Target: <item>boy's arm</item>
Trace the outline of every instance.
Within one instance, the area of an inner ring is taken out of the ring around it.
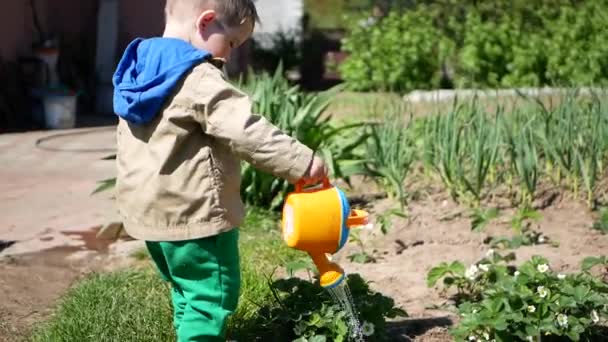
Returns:
[[[204,119],[202,123],[205,133],[209,134],[230,147],[234,153],[257,168],[287,180],[292,183],[300,181],[309,171],[314,155],[312,150],[280,130],[263,117],[252,113],[252,104],[248,96],[227,83],[215,83],[216,91],[212,92],[204,106]]]

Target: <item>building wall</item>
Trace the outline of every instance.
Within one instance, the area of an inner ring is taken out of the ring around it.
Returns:
[[[258,25],[256,29],[256,34],[274,34],[280,32],[287,32],[298,29],[304,13],[303,0],[283,0],[279,1],[273,0],[257,0],[256,5],[261,21],[261,25]]]
[[[99,0],[35,0],[41,24],[46,32],[58,34],[84,34],[91,39],[96,39],[97,8]],[[7,0],[0,3],[0,28],[2,32],[0,36],[0,57],[6,60],[15,60],[22,55],[28,55],[31,51],[32,44],[37,37],[33,22],[29,0]],[[147,37],[161,34],[164,23],[164,16],[163,11],[165,0],[120,0],[120,21],[118,49],[123,49],[132,39],[140,36]]]
[[[1,6],[0,15],[0,29],[2,33],[0,36],[0,58],[7,60],[15,60],[19,54],[25,52],[31,43],[32,27],[25,22],[30,18],[26,15],[28,6],[26,1],[4,1]]]
[[[119,7],[120,17],[118,47],[120,55],[129,42],[138,37],[149,37],[162,35],[164,26],[164,10],[165,0],[121,0]]]
[[[82,34],[89,35],[95,38],[95,31],[97,0],[34,0],[42,29],[48,34]],[[30,55],[33,43],[38,39],[33,20],[33,16],[29,1],[23,0],[4,1],[0,6],[0,28],[3,32],[0,36],[0,57],[6,60],[15,61],[19,56]]]
[[[74,35],[79,34],[90,42],[89,46],[95,46],[97,26],[97,12],[99,0],[34,0],[37,8],[43,30],[49,33]],[[33,42],[37,39],[30,7],[29,0],[5,0],[0,5],[0,58],[13,61],[22,56],[30,54]],[[164,27],[164,8],[165,0],[120,0],[120,13],[117,48],[119,57],[130,41],[138,37],[149,37],[161,35]],[[279,30],[293,28],[293,22],[297,23],[302,12],[302,0],[258,0],[258,8],[264,24],[255,31],[262,33],[271,33]],[[239,70],[246,64],[247,54],[246,47],[235,54]]]

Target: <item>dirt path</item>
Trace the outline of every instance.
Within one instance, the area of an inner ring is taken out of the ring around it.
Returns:
[[[36,325],[45,320],[52,312],[61,296],[73,285],[86,276],[94,272],[107,272],[118,268],[130,266],[138,261],[128,256],[144,246],[141,241],[121,240],[110,245],[107,241],[99,241],[95,244],[88,243],[78,247],[60,247],[35,253],[12,256],[5,256],[0,258],[0,338],[1,342],[5,336],[8,341],[22,341]],[[94,237],[95,231],[91,231],[89,235]]]
[[[72,261],[67,257],[72,251],[57,249],[41,253],[11,257],[6,257],[0,260],[0,316],[0,336],[7,337],[9,341],[15,341],[26,336],[31,327],[49,315],[54,303],[65,291],[71,285],[87,272],[86,268],[80,262]]]
[[[114,176],[114,161],[101,160],[114,152],[115,142],[113,127],[101,128],[0,135],[0,195],[0,240],[9,241],[34,241],[30,249],[21,249],[19,253],[28,253],[64,245],[66,241],[58,240],[37,241],[43,235],[55,235],[59,232],[82,231],[102,224],[112,217],[114,209],[108,193],[90,196],[99,181]]]

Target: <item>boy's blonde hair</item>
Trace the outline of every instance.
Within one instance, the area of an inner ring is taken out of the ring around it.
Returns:
[[[230,27],[237,27],[242,24],[247,20],[251,20],[253,23],[261,21],[258,14],[253,0],[167,0],[165,9],[165,13],[168,20],[176,19],[182,21],[192,20],[204,10],[210,8],[214,8],[218,15],[218,19],[221,23]]]

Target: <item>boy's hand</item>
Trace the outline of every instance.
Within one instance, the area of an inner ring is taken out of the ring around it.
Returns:
[[[327,178],[328,172],[328,168],[323,160],[319,157],[315,156],[312,161],[306,174],[302,177],[301,182],[305,185],[309,185],[316,184]]]

